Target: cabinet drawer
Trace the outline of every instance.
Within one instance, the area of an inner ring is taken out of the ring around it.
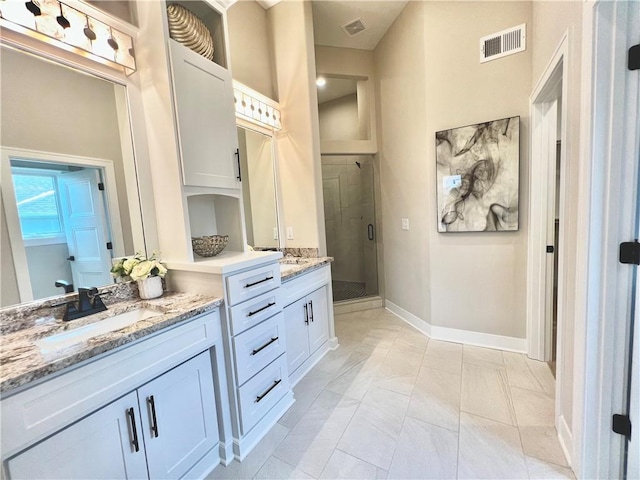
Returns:
[[[278,357],[285,352],[284,318],[282,312],[259,325],[233,338],[234,349],[236,365],[236,372],[238,385],[241,385]]]
[[[238,304],[256,296],[276,288],[281,284],[279,262],[227,277],[226,281],[227,291],[227,296],[230,306]]]
[[[287,364],[285,354],[281,356],[242,386],[238,388],[238,392],[240,411],[240,419],[242,434],[246,434],[286,393],[289,389]]]
[[[282,310],[281,297],[279,290],[268,292],[242,304],[229,308],[230,313],[232,334],[237,335],[252,327],[257,325],[266,319]]]

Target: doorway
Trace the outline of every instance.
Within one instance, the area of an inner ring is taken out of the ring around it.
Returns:
[[[112,227],[113,217],[120,218],[116,195],[109,186],[115,185],[112,165],[103,161],[35,152],[13,153],[6,149],[4,156],[6,162],[3,166],[3,206],[8,234],[11,242],[12,259],[21,302],[57,295],[81,287],[100,286],[114,282],[110,272],[112,258],[124,250],[122,229]]]
[[[335,259],[332,265],[332,276],[333,298],[335,302],[358,299],[378,295],[378,278],[375,217],[373,160],[371,155],[322,155],[322,172],[327,254]]]

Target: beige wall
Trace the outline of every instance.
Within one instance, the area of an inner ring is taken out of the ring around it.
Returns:
[[[581,170],[579,151],[580,140],[581,68],[581,58],[582,18],[583,6],[582,2],[561,1],[557,2],[533,2],[532,32],[533,56],[532,74],[533,88],[539,82],[564,34],[568,33],[568,72],[569,78],[565,80],[568,94],[566,99],[567,111],[561,113],[566,117],[567,128],[567,140],[561,147],[565,150],[566,158],[565,198],[567,212],[578,212],[578,180]],[[577,321],[574,298],[576,287],[576,250],[574,246],[580,241],[577,235],[577,219],[575,215],[568,215],[561,219],[566,241],[564,246],[560,244],[559,253],[566,263],[565,298],[559,299],[563,306],[563,316],[559,320],[559,337],[562,341],[563,359],[562,370],[559,376],[563,386],[557,391],[560,396],[560,414],[564,416],[569,428],[572,428],[573,414],[574,327]]]
[[[228,23],[229,45],[233,78],[268,97],[277,100],[277,88],[272,63],[271,39],[267,14],[263,7],[253,0],[242,0],[235,3],[229,8],[227,18]]]
[[[274,229],[278,228],[276,214],[273,163],[271,151],[271,138],[254,132],[246,132],[246,141],[248,168],[248,175],[250,183],[250,200],[253,226],[254,246],[265,247],[278,247],[278,242],[273,236]]]
[[[278,95],[282,109],[284,128],[277,136],[278,161],[282,203],[281,216],[284,220],[284,226],[294,228],[294,240],[286,240],[286,247],[318,247],[322,256],[326,252],[322,196],[317,95],[315,83],[315,59],[313,45],[313,29],[310,2],[282,2],[267,11],[273,38],[275,56],[274,67],[278,81]]]
[[[351,140],[359,138],[359,128],[358,109],[357,94],[351,94],[319,105],[319,114],[320,136],[320,140]]]
[[[479,64],[477,45],[480,37],[518,24],[531,22],[531,4],[519,2],[410,2],[376,49],[375,56],[379,96],[380,154],[385,251],[385,283],[389,300],[432,325],[519,338],[525,338],[527,211],[528,153],[528,97],[531,91],[531,50],[485,64]],[[516,115],[521,115],[520,228],[519,232],[499,233],[438,234],[435,188],[435,131]],[[410,231],[401,231],[401,218],[409,218]]]

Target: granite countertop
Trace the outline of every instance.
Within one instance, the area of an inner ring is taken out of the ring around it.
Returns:
[[[19,307],[0,311],[0,321],[4,324],[0,338],[0,393],[5,394],[11,390],[101,354],[132,342],[188,319],[194,316],[214,309],[222,304],[223,299],[187,293],[166,292],[162,297],[151,300],[141,300],[137,298],[123,299],[109,306],[107,311],[64,323],[58,314],[54,314],[52,308],[30,309],[27,316]],[[66,347],[49,351],[41,350],[35,342],[44,338],[64,332],[70,332],[109,317],[141,308],[159,311],[159,315],[138,321],[126,327],[110,332],[101,334]],[[9,322],[20,327],[6,325]]]
[[[319,257],[313,258],[291,257],[285,257],[280,260],[281,276],[281,281],[285,282],[316,269],[333,262],[333,257]]]

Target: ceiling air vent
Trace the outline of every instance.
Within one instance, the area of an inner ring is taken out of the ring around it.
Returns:
[[[342,24],[342,29],[350,36],[354,36],[362,31],[366,28],[361,19],[362,18],[358,18],[343,25]]]
[[[518,26],[493,34],[480,38],[480,62],[482,63],[507,56],[522,51],[526,50],[526,23]]]

